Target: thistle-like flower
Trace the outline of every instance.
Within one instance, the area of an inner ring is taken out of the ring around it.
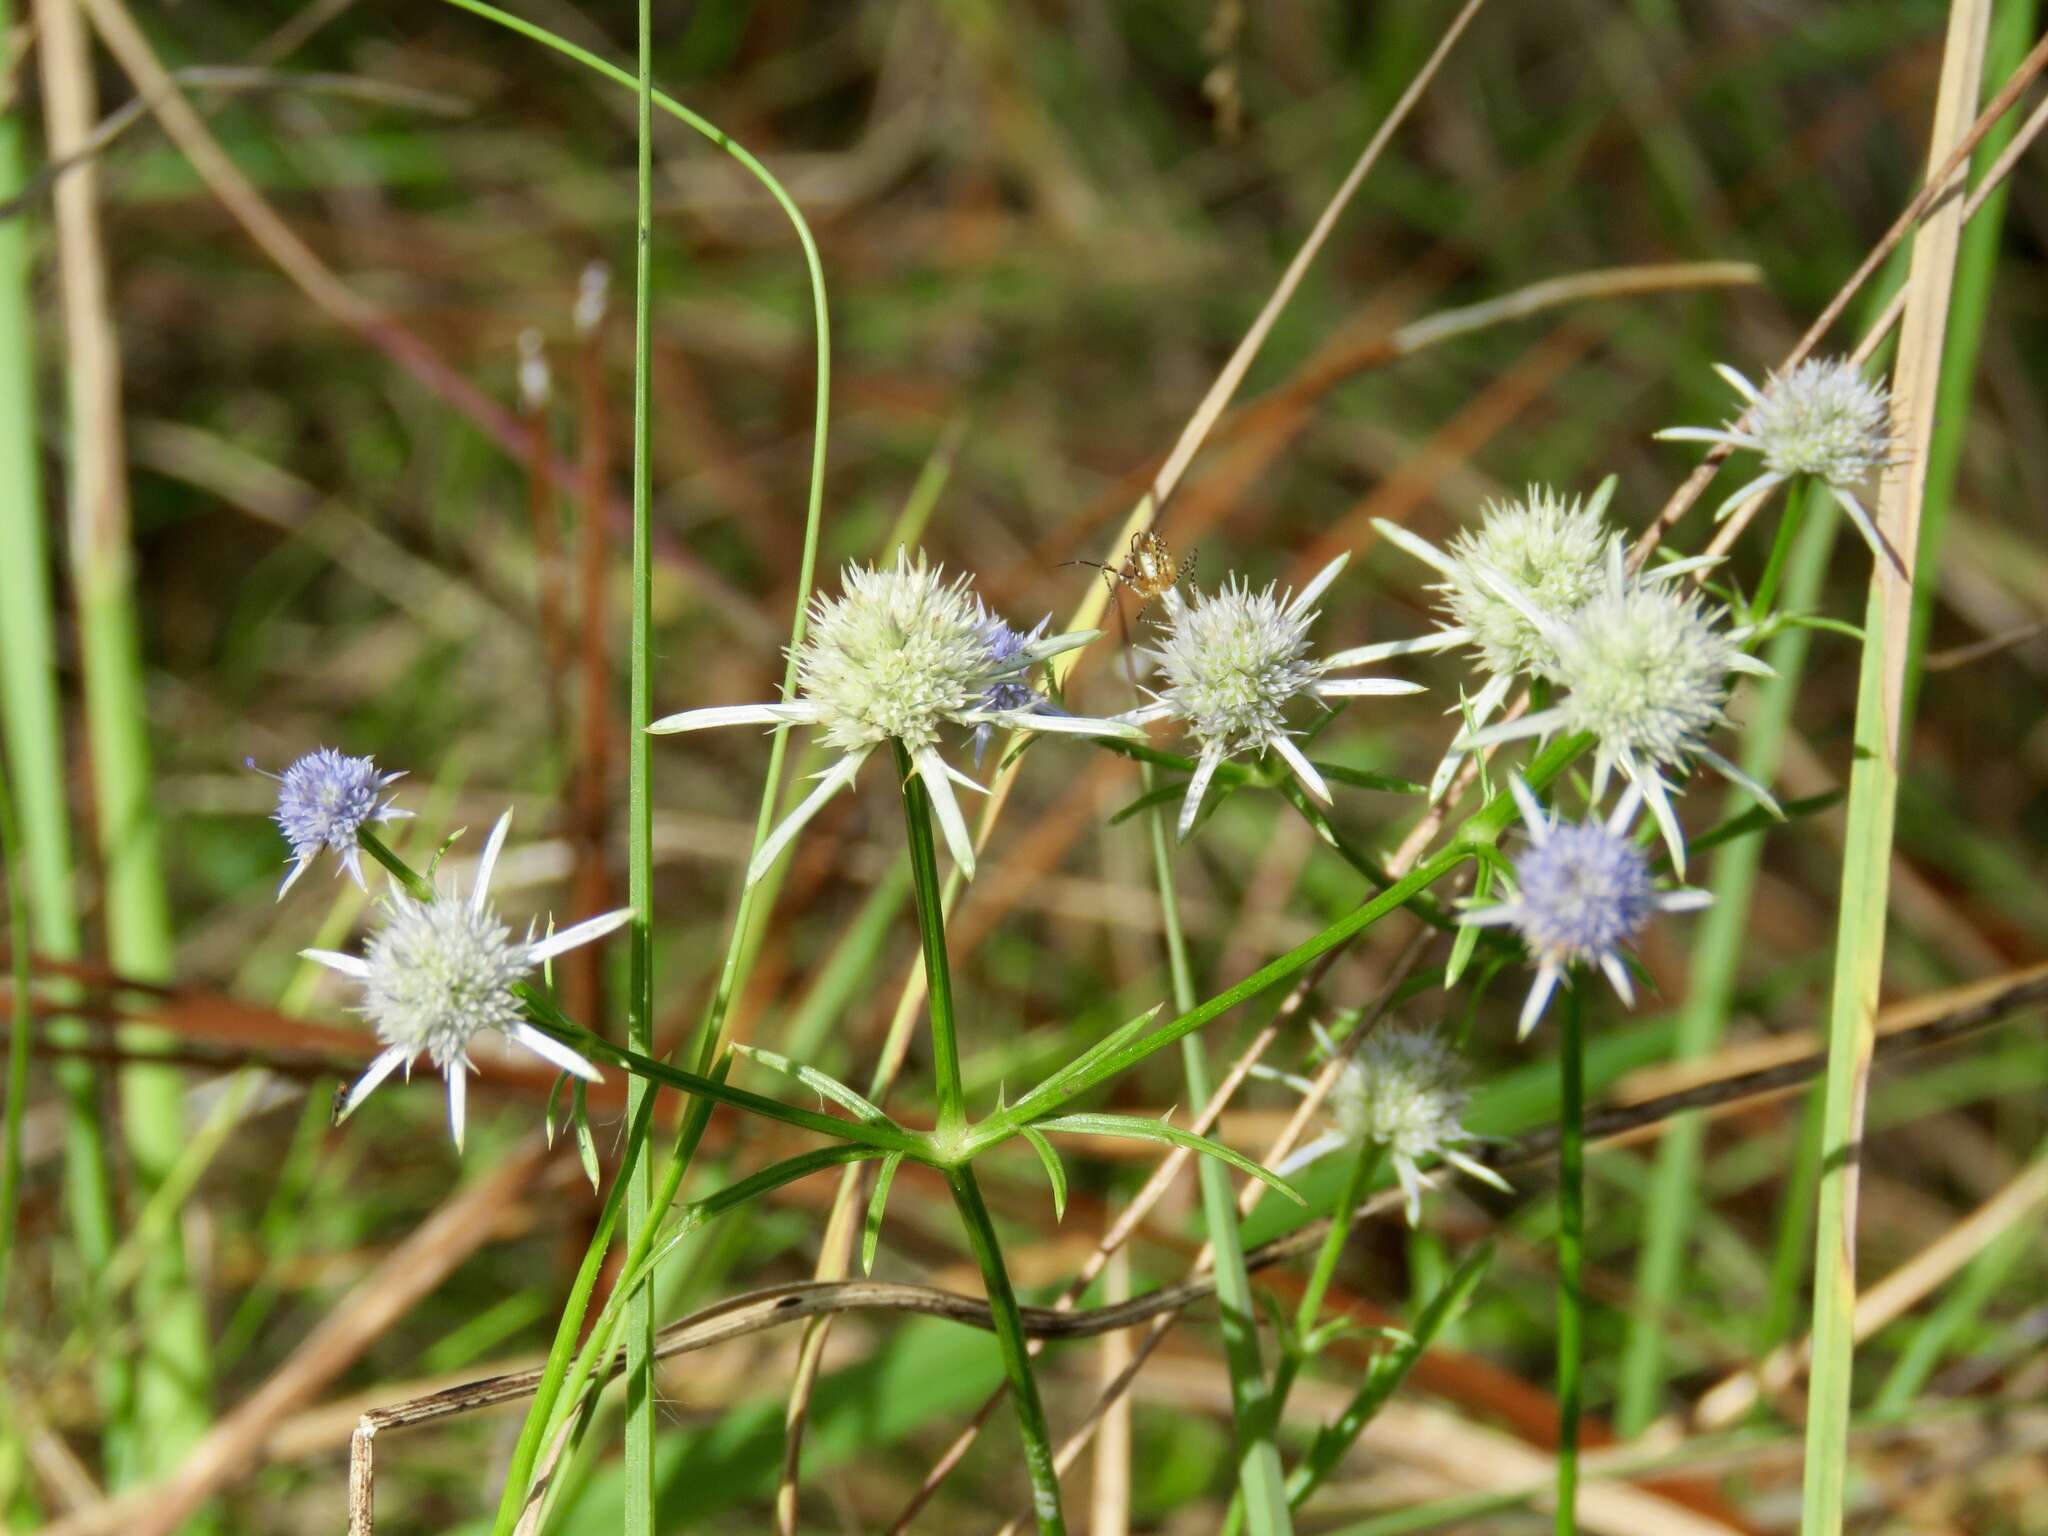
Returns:
[[[1022,687],[1030,667],[1094,638],[1093,630],[1036,638],[995,633],[995,623],[970,590],[968,577],[947,581],[941,572],[900,552],[894,567],[847,566],[840,597],[814,597],[808,634],[797,656],[798,697],[790,702],[712,707],[668,716],[647,727],[652,733],[667,734],[735,724],[810,723],[842,754],[813,791],[767,838],[749,868],[748,883],[760,880],[790,840],[837,792],[851,784],[868,755],[886,740],[900,742],[925,785],[950,851],[967,876],[975,871],[974,849],[952,785],[980,791],[981,786],[946,763],[939,750],[942,728],[996,726],[1025,731],[1136,739],[1142,733],[1122,721],[1074,716],[1027,706],[1007,687]]]
[[[1693,757],[1705,761],[1776,814],[1776,803],[1764,787],[1705,744],[1710,733],[1724,722],[1730,672],[1770,675],[1770,667],[1741,648],[1751,629],[1722,627],[1725,608],[1707,608],[1698,592],[1675,588],[1666,581],[1670,566],[1650,576],[1627,574],[1619,542],[1610,545],[1602,588],[1566,620],[1558,621],[1503,581],[1497,590],[1516,604],[1549,639],[1553,654],[1552,679],[1566,691],[1558,705],[1464,735],[1455,748],[1468,751],[1522,737],[1588,732],[1595,738],[1594,799],[1603,799],[1610,773],[1616,770],[1641,788],[1681,874],[1685,850],[1664,771],[1684,769]]]
[[[1407,694],[1421,691],[1420,685],[1384,678],[1331,679],[1326,675],[1348,661],[1310,657],[1308,631],[1316,616],[1312,606],[1349,560],[1345,554],[1327,564],[1299,594],[1277,595],[1274,584],[1257,593],[1233,575],[1218,592],[1186,601],[1175,588],[1165,593],[1166,633],[1162,643],[1146,652],[1158,664],[1165,686],[1152,692],[1154,701],[1122,717],[1140,723],[1169,718],[1182,722],[1200,747],[1177,827],[1183,839],[1192,828],[1215,771],[1227,756],[1270,750],[1282,759],[1306,792],[1327,803],[1332,797],[1324,779],[1294,742],[1285,718],[1291,701],[1304,696],[1323,704],[1334,698]]]
[[[1304,1144],[1275,1170],[1283,1175],[1338,1150],[1374,1144],[1383,1149],[1403,1191],[1405,1214],[1411,1227],[1419,1221],[1422,1189],[1430,1182],[1421,1165],[1438,1160],[1505,1192],[1509,1187],[1498,1174],[1460,1149],[1476,1139],[1461,1124],[1467,1101],[1459,1062],[1449,1044],[1433,1030],[1388,1026],[1369,1035],[1332,1084],[1328,1100],[1335,1128]],[[1313,1032],[1326,1056],[1335,1057],[1338,1047],[1318,1024]],[[1305,1078],[1282,1074],[1272,1074],[1304,1093],[1312,1086]]]
[[[1745,414],[1721,428],[1674,427],[1655,434],[1662,440],[1701,442],[1758,453],[1765,471],[1728,497],[1716,511],[1717,522],[1793,478],[1813,476],[1828,485],[1876,556],[1901,564],[1856,493],[1859,487],[1894,460],[1887,386],[1865,379],[1848,358],[1808,359],[1787,373],[1767,378],[1761,390],[1730,365],[1716,365],[1716,370],[1745,401]]]
[[[450,893],[423,902],[395,889],[386,898],[386,920],[369,938],[363,957],[312,948],[302,955],[362,984],[360,1009],[385,1046],[338,1105],[336,1120],[344,1119],[393,1071],[410,1065],[424,1051],[446,1079],[450,1125],[458,1151],[463,1142],[469,1043],[481,1032],[494,1029],[563,1071],[593,1082],[602,1075],[583,1056],[527,1023],[512,987],[546,960],[608,934],[631,919],[631,908],[596,916],[540,939],[515,940],[488,900],[488,886],[512,819],[509,809],[494,826],[480,858],[473,886],[466,899]]]
[[[1547,487],[1532,484],[1522,500],[1487,503],[1479,528],[1457,533],[1443,550],[1386,519],[1373,524],[1388,541],[1431,566],[1446,578],[1431,589],[1441,594],[1449,622],[1428,636],[1364,647],[1332,659],[1339,663],[1470,645],[1488,677],[1477,692],[1458,706],[1472,727],[1483,726],[1500,709],[1517,677],[1555,679],[1557,667],[1552,630],[1532,619],[1532,611],[1565,622],[1602,589],[1609,559],[1620,538],[1603,517],[1618,482],[1610,475],[1588,499],[1565,499]],[[1428,798],[1433,802],[1448,788],[1463,752],[1454,746],[1433,775]],[[1698,559],[1666,563],[1644,579],[1664,581],[1709,562]]]
[[[331,850],[360,887],[367,889],[361,868],[359,834],[363,825],[406,818],[414,814],[379,799],[380,793],[405,775],[403,771],[380,774],[372,757],[352,757],[325,746],[298,758],[280,776],[258,768],[252,757],[245,765],[279,782],[277,805],[273,815],[291,849],[292,866],[277,892],[280,900],[324,849]]]
[[[1639,785],[1627,785],[1609,817],[1569,823],[1544,808],[1518,774],[1509,785],[1528,833],[1529,845],[1515,863],[1513,885],[1505,900],[1467,912],[1460,920],[1470,925],[1514,927],[1529,949],[1538,969],[1520,1016],[1518,1037],[1525,1038],[1540,1018],[1565,971],[1574,964],[1596,964],[1626,1005],[1633,1006],[1634,990],[1624,956],[1654,914],[1698,909],[1712,903],[1709,892],[1690,888],[1660,889],[1630,829],[1644,799]]]

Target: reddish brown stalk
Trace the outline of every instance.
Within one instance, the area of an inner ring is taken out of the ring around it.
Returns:
[[[610,541],[605,511],[610,469],[610,423],[604,376],[602,339],[607,275],[602,264],[594,263],[584,271],[576,313],[579,492],[577,523],[577,613],[579,618],[577,708],[578,735],[571,778],[568,834],[573,850],[571,911],[578,918],[613,908],[616,882],[607,857],[613,727],[608,646]],[[563,998],[570,1016],[597,1030],[606,1016],[600,953],[587,947],[564,955]]]
[[[568,667],[567,638],[564,619],[560,541],[553,478],[550,472],[550,377],[541,332],[529,328],[519,336],[519,395],[522,425],[526,435],[528,503],[535,551],[537,614],[547,674],[545,684],[551,731],[559,735],[565,723],[564,685]]]

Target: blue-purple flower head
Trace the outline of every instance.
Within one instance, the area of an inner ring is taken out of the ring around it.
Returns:
[[[1040,712],[1051,708],[1049,700],[1025,680],[1036,659],[1032,648],[1042,641],[1050,621],[1049,615],[1028,631],[1019,631],[1002,618],[983,612],[982,633],[992,671],[999,677],[982,694],[977,709],[991,714],[1014,716]],[[971,737],[975,767],[978,771],[996,726],[986,717],[976,724]]]
[[[359,834],[365,825],[411,816],[380,797],[383,791],[403,776],[403,772],[380,773],[371,756],[354,757],[324,746],[295,760],[281,775],[272,775],[280,785],[274,817],[291,849],[293,866],[279,889],[280,900],[323,850],[331,850],[360,887],[365,884],[361,868]]]
[[[1570,823],[1545,810],[1518,775],[1510,785],[1528,831],[1529,845],[1515,862],[1513,887],[1506,900],[1466,914],[1466,924],[1512,926],[1527,946],[1538,970],[1520,1017],[1519,1034],[1525,1037],[1538,1021],[1563,974],[1574,965],[1598,965],[1626,1005],[1633,1006],[1634,991],[1625,955],[1656,913],[1698,909],[1710,903],[1709,893],[1688,888],[1661,890],[1630,828],[1644,800],[1637,784],[1626,785],[1611,816]]]

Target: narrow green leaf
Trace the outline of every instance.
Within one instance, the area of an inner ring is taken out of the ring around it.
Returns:
[[[749,1060],[792,1077],[826,1098],[837,1103],[861,1120],[871,1124],[895,1125],[879,1107],[850,1087],[818,1069],[796,1062],[781,1054],[735,1041],[731,1049]]]
[[[1035,1125],[1041,1130],[1110,1136],[1149,1141],[1187,1148],[1218,1160],[1267,1185],[1304,1208],[1308,1202],[1291,1184],[1256,1162],[1213,1139],[1146,1117],[1095,1113],[1082,1113],[1036,1120]]]
[[[778,1161],[700,1200],[690,1202],[686,1209],[695,1224],[726,1213],[770,1191],[824,1169],[879,1156],[901,1159],[901,1152],[884,1153],[872,1147],[847,1144],[839,1146],[817,1149]]]
[[[1001,1117],[1007,1119],[1021,1114],[1027,1119],[1033,1105],[1058,1092],[1070,1078],[1085,1071],[1112,1052],[1122,1047],[1154,1020],[1163,1007],[1161,1003],[1128,1021],[1029,1091]]]
[[[1358,769],[1313,758],[1312,764],[1328,779],[1355,787],[1404,795],[1419,795],[1426,792],[1425,785],[1396,776]]]
[[[1444,970],[1443,985],[1447,990],[1457,984],[1468,966],[1480,939],[1480,926],[1467,924],[1459,927]],[[1491,893],[1494,871],[1490,860],[1481,857],[1478,864],[1472,896],[1475,902],[1482,903]]]
[[[595,1192],[601,1188],[601,1171],[597,1148],[588,1115],[586,1084],[579,1079],[575,1084],[572,1103],[572,1114],[579,1156],[585,1174]]]
[[[1687,842],[1688,853],[1695,854],[1758,832],[1813,816],[1840,803],[1846,796],[1845,788],[1836,788],[1828,791],[1782,804],[1783,822],[1763,806],[1752,806]],[[1658,862],[1659,867],[1668,867],[1668,854]]]
[[[544,1133],[546,1144],[551,1151],[556,1135],[556,1117],[562,1092],[569,1079],[569,1073],[559,1073],[552,1084],[544,1112]]]
[[[888,1196],[897,1170],[904,1156],[901,1152],[887,1154],[883,1161],[864,1221],[861,1257],[863,1274],[871,1275]]]
[[[1066,1174],[1061,1159],[1046,1137],[1032,1125],[1019,1128],[1022,1135],[1037,1153],[1044,1167],[1051,1185],[1055,1207],[1056,1221],[1063,1221],[1067,1190]]]
[[[1184,782],[1171,783],[1142,794],[1113,813],[1106,824],[1110,826],[1119,825],[1153,807],[1172,803],[1184,796],[1186,787]]]

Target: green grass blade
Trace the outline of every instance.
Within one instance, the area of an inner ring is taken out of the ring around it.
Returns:
[[[1829,1023],[1821,1183],[1816,1219],[1811,1381],[1801,1515],[1802,1536],[1838,1536],[1844,1525],[1855,1341],[1857,1214],[1865,1103],[1882,975],[1903,736],[1902,715],[1910,653],[1912,587],[1886,562],[1876,562],[1871,580],[1859,683]],[[1916,234],[1893,381],[1895,412],[1903,439],[1894,447],[1906,462],[1881,488],[1876,521],[1897,549],[1917,552],[1919,507],[1933,422],[1928,415],[1939,379],[1959,234],[1960,204],[1953,202],[1932,212]],[[1930,163],[1940,163],[1975,114],[1981,79],[1989,0],[1953,0],[1944,52]],[[1932,585],[1936,571],[1925,566],[1913,580]]]
[[[1644,1304],[1630,1310],[1621,1362],[1615,1425],[1625,1439],[1639,1434],[1663,1410],[1668,1369],[1664,1325],[1685,1274],[1685,1254],[1697,1234],[1696,1201],[1705,1126],[1699,1116],[1674,1119],[1659,1144],[1650,1194],[1645,1203],[1635,1282]],[[1722,1036],[1749,936],[1751,903],[1763,854],[1763,839],[1755,836],[1730,840],[1712,865],[1713,904],[1701,916],[1689,966],[1690,988],[1676,1020],[1673,1059],[1696,1060],[1712,1052]],[[1776,674],[1756,685],[1741,741],[1740,766],[1761,784],[1774,781],[1813,640],[1812,630],[1791,627],[1772,639],[1766,658]],[[1823,486],[1801,491],[1782,528],[1792,533],[1782,592],[1786,606],[1803,609],[1817,602],[1842,520]],[[1690,845],[1697,855],[1707,840],[1699,838]]]
[[[1268,1378],[1257,1334],[1257,1316],[1244,1254],[1241,1219],[1230,1178],[1213,1154],[1200,1158],[1197,1169],[1207,1235],[1211,1246],[1221,1333],[1230,1380],[1238,1485],[1252,1536],[1291,1536],[1292,1526],[1276,1437],[1279,1415],[1274,1383]],[[1165,810],[1159,808],[1147,821],[1174,1001],[1184,1020],[1195,1011],[1195,984],[1181,924]],[[1183,1070],[1193,1112],[1199,1116],[1213,1091],[1200,1038],[1183,1031]],[[1071,1116],[1065,1124],[1129,1120],[1120,1116]],[[1174,1141],[1161,1123],[1146,1121],[1148,1136]],[[1270,1182],[1270,1176],[1254,1165],[1244,1170]],[[1206,1140],[1184,1132],[1179,1136],[1197,1144]],[[1212,1144],[1195,1148],[1210,1153]]]
[[[0,721],[21,846],[12,897],[13,942],[25,957],[30,948],[54,961],[76,961],[82,952],[80,927],[73,901],[74,869],[67,800],[64,734],[58,699],[56,645],[38,436],[34,334],[30,299],[33,257],[30,221],[17,217],[0,220],[0,548],[8,552],[0,562]],[[65,1209],[81,1265],[89,1274],[103,1267],[114,1245],[114,1203],[101,1124],[99,1074],[87,1061],[58,1059],[54,1071],[64,1099]],[[19,95],[0,119],[0,202],[18,195],[24,187],[26,98]],[[110,1352],[97,1374],[105,1405],[127,1398],[127,1366]],[[54,1041],[74,1043],[81,1034],[75,1022],[59,1021],[45,1026]],[[16,19],[13,0],[0,0],[0,35],[15,35]],[[17,1015],[17,1034],[26,1032],[26,1016]]]

